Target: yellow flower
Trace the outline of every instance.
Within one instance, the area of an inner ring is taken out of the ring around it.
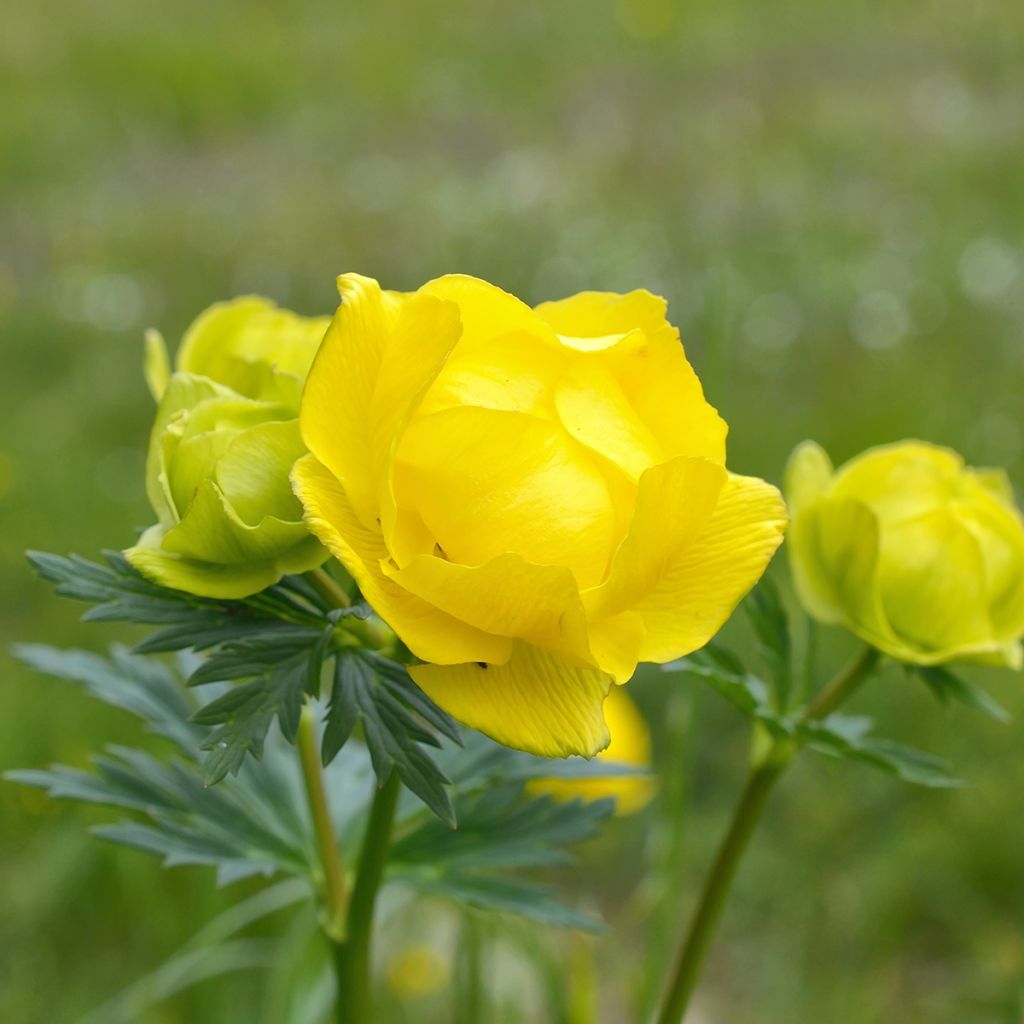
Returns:
[[[287,573],[312,569],[329,556],[303,523],[301,507],[290,487],[289,475],[294,462],[305,453],[296,416],[303,380],[328,321],[305,319],[254,297],[213,306],[197,319],[184,337],[173,376],[161,338],[153,333],[147,339],[146,377],[159,403],[147,457],[147,493],[158,520],[125,555],[140,572],[164,586],[217,598],[240,598],[263,589]]]
[[[914,440],[871,449],[835,471],[824,450],[807,441],[792,454],[785,483],[793,517],[789,540],[790,560],[798,592],[809,613],[825,623],[840,623],[882,651],[904,662],[927,665],[957,660],[1021,666],[1020,638],[1024,633],[1024,524],[1003,471],[969,469],[956,452]]]
[[[629,815],[642,809],[652,799],[654,788],[652,779],[644,774],[574,779],[549,778],[535,780],[528,784],[528,791],[535,794],[548,794],[563,800],[578,798],[593,801],[608,797],[616,798],[616,815]],[[604,716],[611,738],[608,747],[598,756],[598,760],[649,770],[651,755],[650,733],[645,720],[623,688],[612,686],[604,705]]]
[[[374,280],[351,274],[338,279],[342,300],[308,377],[299,420],[310,455],[297,462],[292,478],[312,530],[345,565],[373,607],[424,664],[410,669],[419,686],[455,717],[510,746],[549,756],[593,755],[609,743],[601,707],[612,681],[628,681],[639,661],[666,662],[705,645],[759,577],[782,538],[787,515],[779,491],[762,481],[730,474],[724,467],[726,425],[709,404],[666,316],[664,301],[640,290],[626,295],[587,293],[533,309],[488,283],[465,276],[443,276],[409,295],[382,291]]]

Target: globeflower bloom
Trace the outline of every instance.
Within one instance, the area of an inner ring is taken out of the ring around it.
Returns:
[[[611,683],[628,681],[640,661],[667,662],[706,644],[757,580],[782,539],[787,514],[779,491],[760,480],[730,474],[725,467],[725,423],[705,399],[660,299],[642,290],[623,295],[588,293],[533,308],[486,282],[459,275],[442,277],[409,294],[382,291],[376,281],[350,273],[338,279],[342,301],[309,373],[299,419],[309,455],[297,462],[292,478],[312,531],[344,563],[375,610],[423,663],[409,669],[423,691],[455,717],[510,746],[549,756],[593,755],[609,743],[601,708]]]
[[[841,624],[878,649],[904,662],[929,666],[955,660],[1021,667],[1024,629],[1024,526],[1007,477],[1001,470],[971,470],[955,451],[916,441],[907,441],[868,450],[835,472],[826,453],[814,442],[805,442],[793,453],[786,473],[786,490],[793,517],[789,538],[790,560],[798,593],[808,612],[822,622]]]
[[[294,462],[305,453],[296,416],[304,378],[329,320],[307,319],[275,307],[265,299],[247,298],[213,306],[196,320],[183,339],[172,376],[162,339],[153,332],[147,339],[146,377],[159,404],[147,454],[146,491],[158,520],[125,555],[134,567],[159,584],[203,596],[231,599],[245,597],[277,581],[285,573],[305,571],[322,563],[328,555],[304,525],[301,506],[291,490],[289,475]]]

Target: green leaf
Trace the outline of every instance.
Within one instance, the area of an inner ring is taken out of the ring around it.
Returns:
[[[275,717],[286,740],[293,743],[297,733],[303,702],[309,690],[310,676],[307,652],[303,651],[282,662],[269,666],[263,674],[248,682],[234,687],[195,713],[191,720],[198,725],[218,726],[201,745],[202,749],[210,752],[204,763],[204,774],[207,785],[213,785],[229,774],[237,773],[246,755],[251,753],[257,760],[262,756],[264,740]]]
[[[99,837],[161,857],[165,865],[210,865],[222,885],[255,875],[294,875],[311,894],[319,860],[296,754],[274,727],[265,738],[262,761],[244,760],[237,773],[214,788],[205,784],[199,748],[209,737],[209,727],[188,721],[191,693],[173,669],[121,651],[110,658],[32,647],[23,652],[31,665],[80,684],[96,698],[133,711],[149,729],[180,737],[182,743],[153,752],[115,746],[94,757],[90,771],[62,766],[9,773],[10,780],[47,790],[52,796],[119,808],[127,816],[93,830]],[[595,922],[561,905],[549,890],[513,876],[515,871],[566,863],[566,848],[593,835],[612,810],[612,801],[556,803],[548,796],[532,796],[524,791],[525,780],[558,774],[568,778],[617,773],[616,766],[578,759],[561,762],[509,750],[470,730],[463,750],[448,736],[462,733],[424,704],[399,666],[372,655],[348,661],[350,670],[364,672],[360,685],[372,691],[355,702],[358,713],[381,718],[380,730],[391,725],[380,709],[400,714],[375,691],[383,689],[423,729],[428,716],[442,731],[434,738],[437,763],[411,766],[442,781],[448,773],[454,780],[451,799],[462,826],[454,831],[426,811],[418,798],[409,792],[400,801],[386,878],[483,908],[524,914],[550,923],[591,928]],[[371,753],[355,740],[344,747],[325,770],[331,814],[347,857],[363,831],[374,784]],[[240,689],[209,684],[233,706]],[[405,753],[384,747],[395,770]],[[296,657],[296,689],[306,666]],[[227,934],[207,935],[211,945]]]
[[[793,726],[789,720],[776,712],[771,702],[769,689],[763,680],[748,672],[736,656],[724,649],[710,644],[701,650],[663,666],[663,671],[678,672],[695,676],[710,686],[749,718],[762,723],[775,735],[791,735]]]
[[[973,708],[1003,723],[1008,723],[1012,718],[1009,712],[985,691],[961,678],[942,666],[926,667],[917,665],[913,670],[924,682],[938,699],[943,703],[957,702]]]
[[[397,863],[430,865],[435,869],[485,865],[491,869],[535,867],[569,863],[569,858],[562,847],[590,838],[598,832],[597,826],[611,814],[614,808],[614,800],[559,802],[549,796],[524,797],[522,785],[506,784],[458,801],[459,829],[454,833],[435,820],[430,820],[395,844],[390,857]]]
[[[483,910],[521,915],[551,926],[569,928],[594,933],[602,932],[604,926],[599,920],[574,910],[560,903],[550,887],[518,879],[484,875],[434,876],[427,872],[404,874],[401,880],[421,891],[445,896],[467,906]]]
[[[81,650],[64,650],[45,645],[19,643],[12,648],[13,655],[29,667],[41,673],[82,684],[92,696],[111,706],[123,709],[141,719],[149,730],[173,741],[184,751],[193,754],[198,748],[202,733],[188,725],[187,720],[193,709],[169,668],[162,663],[133,657],[123,647],[114,646],[109,659]]]
[[[372,652],[356,648],[344,648],[335,655],[334,683],[322,743],[322,757],[328,764],[351,734],[357,722],[361,722],[365,740],[379,784],[383,784],[395,769],[403,783],[449,826],[455,828],[454,811],[446,789],[449,779],[422,746],[440,746],[439,733],[458,743],[460,734],[453,720],[430,702],[402,667]]]
[[[782,713],[788,710],[793,679],[792,646],[788,617],[777,587],[768,577],[764,577],[743,604],[758,641],[759,652],[768,670],[774,686],[776,709]]]
[[[810,748],[832,758],[858,760],[909,783],[934,788],[953,788],[963,786],[963,782],[950,775],[947,763],[932,755],[882,739],[871,738],[872,720],[865,716],[847,716],[834,714],[821,721],[806,721],[798,726],[797,737]]]

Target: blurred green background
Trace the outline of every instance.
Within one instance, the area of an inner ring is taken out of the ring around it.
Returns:
[[[140,375],[142,330],[153,324],[174,340],[198,311],[216,299],[256,290],[306,314],[333,310],[335,274],[355,268],[401,290],[455,269],[486,277],[534,303],[585,288],[649,288],[664,294],[710,397],[731,424],[732,468],[777,480],[791,446],[812,435],[841,460],[870,444],[912,435],[956,446],[974,463],[1005,465],[1024,484],[1024,7],[1010,0],[785,4],[752,0],[575,0],[560,4],[480,4],[150,3],[96,0],[9,6],[0,38],[0,563],[1,639],[106,644],[114,631],[79,625],[78,612],[29,575],[25,547],[85,553],[126,545],[150,517],[142,490],[143,451],[152,409]],[[704,1022],[758,1024],[1019,1024],[1024,983],[1024,697],[1019,679],[990,672],[981,678],[1018,716],[1009,727],[941,707],[894,671],[857,699],[895,737],[946,755],[975,786],[956,792],[915,791],[861,769],[806,760],[783,782],[738,887],[699,1000]],[[217,893],[209,872],[174,869],[87,837],[99,814],[0,783],[0,1021],[68,1022],[162,959],[236,893]],[[636,887],[644,858],[663,858],[669,838],[646,817],[623,820],[587,853],[572,886],[583,902],[603,908],[623,937],[596,946],[607,1021],[624,1020],[623,945],[643,974],[640,939],[652,918],[674,920],[687,908],[741,778],[746,726],[712,695],[693,695],[692,684],[652,673],[632,690],[654,720],[669,802],[693,795],[690,817],[675,816],[677,889]],[[32,677],[4,655],[0,705],[0,768],[83,762],[103,742],[137,739],[133,723],[60,684]],[[250,1019],[261,998],[257,981],[244,975],[172,999],[151,1020],[197,1024]],[[444,997],[407,1006],[407,1020],[432,1020]],[[849,645],[828,633],[824,662],[838,664]]]

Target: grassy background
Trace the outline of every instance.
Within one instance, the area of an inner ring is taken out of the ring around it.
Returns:
[[[1024,484],[1024,9],[1008,0],[787,4],[749,0],[576,0],[561,4],[345,5],[97,1],[15,5],[0,34],[0,607],[0,640],[108,641],[29,576],[24,547],[85,552],[125,545],[149,518],[140,482],[151,404],[140,379],[141,331],[155,324],[172,340],[208,302],[255,289],[307,314],[332,310],[334,275],[355,268],[402,289],[452,269],[484,276],[534,302],[589,287],[625,290],[641,284],[665,294],[711,397],[732,425],[732,467],[777,480],[790,447],[812,435],[841,460],[869,444],[912,435],[958,446],[973,462],[1003,464]],[[901,738],[947,755],[978,785],[959,793],[914,792],[861,770],[802,763],[778,793],[710,966],[702,1003],[709,1022],[1018,1024],[1024,983],[1024,730],[942,710],[894,672],[859,700]],[[203,872],[164,871],[143,855],[105,847],[84,834],[97,815],[0,783],[0,1020],[66,1022],[157,962],[228,899]],[[587,855],[579,890],[605,906],[633,946],[651,909],[671,918],[688,902],[739,779],[744,729],[713,697],[692,699],[680,681],[646,676],[634,689],[652,716],[689,726],[657,749],[673,791],[687,787],[695,802],[677,859],[679,889],[635,888],[622,866],[653,852],[645,821],[625,822]],[[131,723],[57,684],[33,679],[5,656],[0,694],[0,768],[82,760],[102,741],[134,739]],[[192,1024],[248,1019],[260,991],[245,978],[178,997],[151,1019]],[[989,672],[989,685],[1024,720],[1020,681]],[[626,983],[604,949],[608,1020]]]

